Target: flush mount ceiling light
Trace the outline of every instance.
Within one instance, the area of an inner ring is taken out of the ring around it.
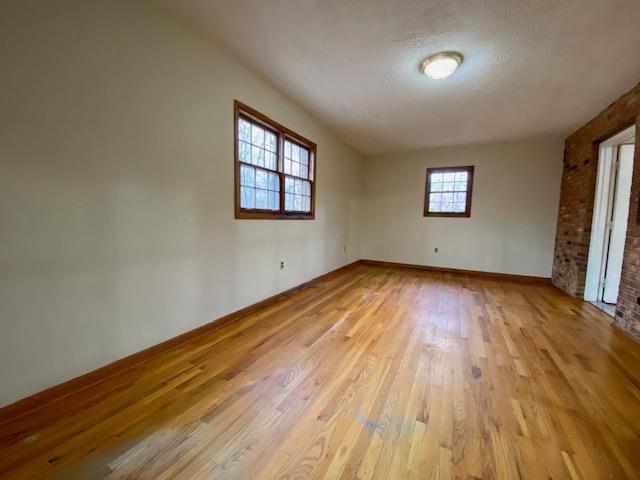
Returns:
[[[440,52],[427,58],[421,63],[420,68],[424,74],[433,79],[439,80],[447,77],[453,73],[463,61],[463,56],[457,52]]]

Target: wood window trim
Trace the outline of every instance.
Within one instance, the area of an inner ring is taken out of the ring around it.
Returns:
[[[304,220],[315,220],[316,177],[317,153],[317,145],[313,142],[282,125],[256,110],[237,100],[234,100],[234,120],[233,124],[234,132],[234,191],[235,219],[259,219]],[[254,122],[259,123],[277,135],[277,156],[276,160],[278,164],[277,171],[280,182],[280,211],[249,210],[241,208],[240,195],[240,165],[238,148],[239,144],[238,133],[238,125],[239,119],[244,116],[249,118]],[[283,161],[285,139],[303,146],[310,150],[310,169],[311,175],[308,180],[311,187],[310,212],[288,212],[284,211],[285,199],[285,176],[296,177],[293,175],[285,174],[284,169],[280,167],[280,162]]]
[[[474,166],[461,166],[457,167],[439,167],[427,168],[426,173],[425,198],[424,196],[423,213],[423,217],[437,217],[460,218],[469,218],[471,215],[471,210],[474,172]],[[468,173],[467,190],[465,212],[429,212],[429,203],[431,183],[430,179],[432,173],[442,173],[463,172],[463,171]]]

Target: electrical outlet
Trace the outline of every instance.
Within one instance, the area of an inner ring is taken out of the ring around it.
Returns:
[[[348,246],[344,245],[343,250],[346,254],[347,251],[347,247]]]
[[[438,247],[435,247],[434,249],[434,253],[438,253]]]
[[[283,270],[284,268],[284,261],[280,261],[280,270]]]

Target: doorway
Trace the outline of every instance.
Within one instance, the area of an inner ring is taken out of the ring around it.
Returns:
[[[629,211],[635,142],[635,124],[600,144],[598,162],[598,174],[586,279],[584,300],[591,302],[611,316],[615,315],[623,261]]]

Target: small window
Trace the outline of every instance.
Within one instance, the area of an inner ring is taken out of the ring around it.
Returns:
[[[465,167],[433,168],[427,168],[424,212],[424,216],[443,217],[470,217],[471,207],[474,166],[467,166]]]
[[[315,202],[315,159],[316,145],[310,141],[236,100],[235,105],[235,133],[236,137],[235,154],[236,183],[235,194],[235,217],[241,219],[313,219]]]

